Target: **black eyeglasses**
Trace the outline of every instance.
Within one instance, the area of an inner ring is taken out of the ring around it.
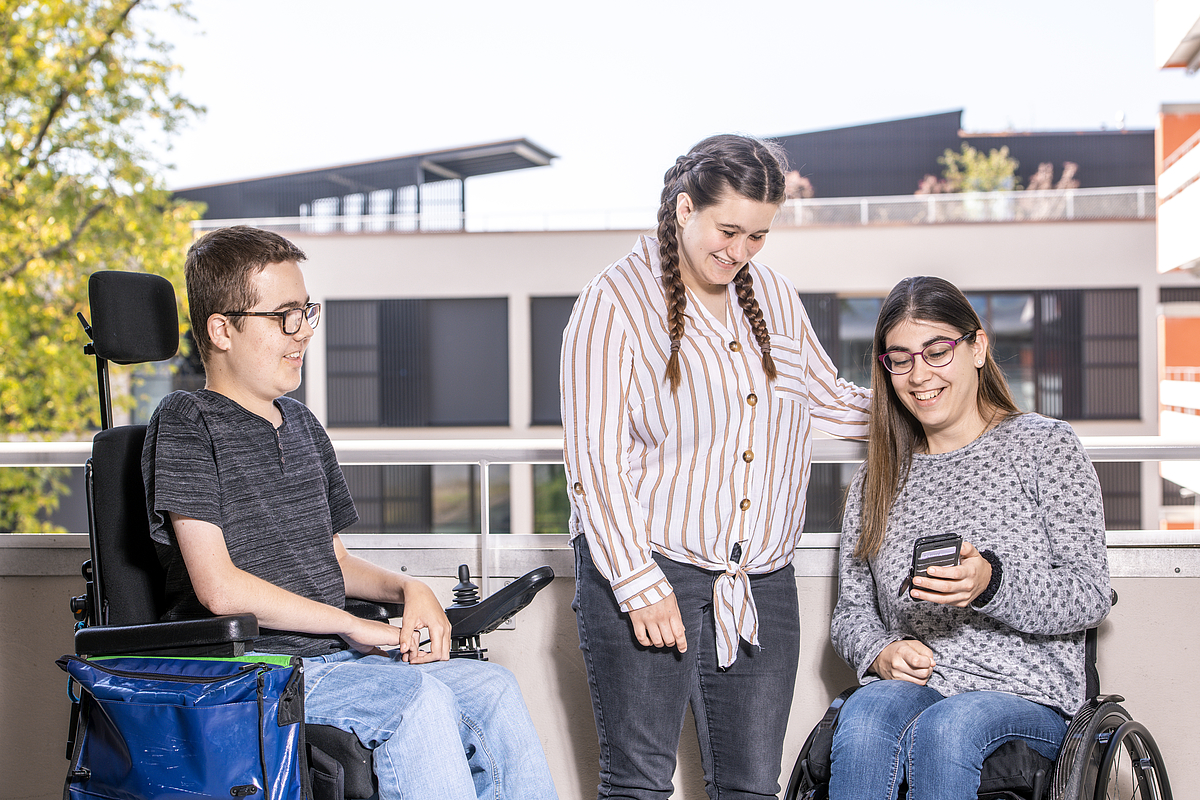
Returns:
[[[911,352],[899,350],[887,352],[877,358],[890,373],[897,375],[907,374],[913,369],[916,357],[920,356],[930,367],[943,367],[952,362],[954,350],[959,344],[968,339],[973,339],[976,332],[972,331],[955,340],[943,340],[935,341],[919,352]]]
[[[289,336],[297,334],[306,318],[311,328],[315,329],[319,323],[321,311],[321,303],[309,303],[301,308],[294,308],[281,311],[261,312],[244,311],[240,312],[222,312],[224,316],[241,316],[274,317],[280,318],[282,329],[284,334]]]

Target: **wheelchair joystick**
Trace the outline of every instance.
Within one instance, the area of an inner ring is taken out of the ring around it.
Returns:
[[[479,587],[470,580],[470,572],[468,564],[461,564],[458,568],[459,583],[453,588],[454,603],[445,610],[454,620],[459,618],[453,611],[474,607],[480,603]],[[452,634],[450,658],[470,658],[486,661],[486,648],[482,648],[478,632],[473,632],[466,635],[456,635]]]
[[[460,565],[458,573],[460,581],[453,591],[455,602],[445,610],[451,625],[451,658],[467,657],[486,660],[486,650],[479,645],[481,635],[491,632],[500,626],[528,604],[538,592],[553,580],[553,570],[547,565],[529,572],[481,600],[478,586],[471,582],[467,565]]]
[[[479,587],[470,580],[469,565],[463,564],[458,567],[459,583],[453,588],[454,602],[453,607],[459,608],[472,606],[480,603]]]

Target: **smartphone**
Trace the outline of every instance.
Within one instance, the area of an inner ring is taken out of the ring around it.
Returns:
[[[945,533],[918,538],[914,544],[911,573],[913,577],[919,576],[928,577],[928,566],[950,566],[959,564],[962,539],[958,534]]]
[[[962,539],[959,534],[943,533],[918,538],[914,544],[910,574],[903,583],[898,594],[900,598],[912,588],[912,579],[917,576],[928,577],[928,567],[933,566],[950,566],[959,564]]]

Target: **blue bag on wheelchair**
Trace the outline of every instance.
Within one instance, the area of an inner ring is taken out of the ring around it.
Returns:
[[[79,688],[79,714],[63,800],[131,800],[138,798],[297,800],[310,797],[303,736],[303,672],[298,659],[280,658],[277,663],[199,658],[118,657],[85,659],[66,655],[56,662]]]

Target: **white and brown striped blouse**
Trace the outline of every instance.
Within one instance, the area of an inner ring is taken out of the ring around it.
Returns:
[[[816,338],[793,284],[767,267],[751,262],[754,290],[769,332],[778,378],[768,383],[754,336],[730,284],[724,321],[716,318],[690,293],[681,351],[682,382],[673,396],[664,378],[670,345],[656,239],[643,235],[632,253],[601,272],[581,293],[564,334],[561,379],[566,471],[571,503],[570,536],[586,535],[596,567],[611,583],[617,601],[625,612],[643,607],[669,596],[672,590],[651,553],[722,573],[714,588],[720,663],[724,666],[736,659],[738,637],[757,645],[757,617],[746,573],[765,574],[790,564],[803,525],[813,427],[841,437],[866,438],[870,392],[842,380]]]

